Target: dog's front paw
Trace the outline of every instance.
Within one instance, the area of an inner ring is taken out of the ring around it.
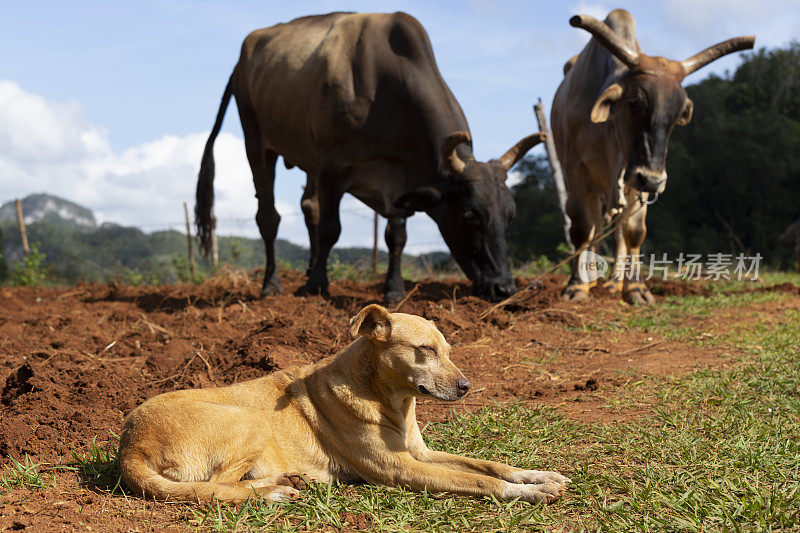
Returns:
[[[551,483],[565,486],[572,481],[565,476],[553,471],[521,470],[513,473],[508,480],[513,483],[528,484],[544,484]]]
[[[562,495],[566,488],[565,485],[555,483],[533,484],[521,484],[509,483],[503,495],[505,499],[511,500],[516,498],[531,503],[543,503],[548,504],[557,501]]]

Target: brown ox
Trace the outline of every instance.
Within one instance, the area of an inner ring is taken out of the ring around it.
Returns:
[[[692,104],[681,84],[684,77],[726,54],[753,47],[755,37],[738,37],[717,44],[684,61],[649,56],[640,52],[633,16],[624,9],[611,11],[603,23],[584,14],[570,18],[570,25],[588,30],[593,36],[582,52],[564,65],[565,76],[555,95],[551,115],[552,128],[558,155],[563,166],[568,190],[567,212],[571,220],[570,239],[578,252],[587,249],[598,231],[618,213],[621,217],[615,236],[616,244],[615,263],[612,276],[603,286],[612,292],[621,292],[629,303],[652,303],[653,297],[641,279],[639,254],[646,232],[645,220],[648,194],[663,192],[667,181],[666,164],[668,138],[674,125],[687,125],[692,117]],[[572,276],[563,294],[564,299],[586,298],[593,283],[579,279],[577,257],[572,264]]]
[[[498,159],[483,163],[474,160],[467,122],[461,108],[440,75],[427,34],[419,22],[405,13],[383,14],[333,13],[301,18],[251,33],[244,41],[240,57],[229,82],[203,156],[197,189],[196,219],[202,246],[207,250],[211,242],[214,173],[213,144],[232,94],[236,99],[258,200],[257,223],[266,246],[267,257],[262,296],[282,290],[276,272],[274,244],[280,217],[275,208],[273,190],[277,157],[282,156],[286,165],[299,167],[309,176],[302,203],[311,242],[311,266],[303,293],[327,293],[327,258],[340,233],[339,206],[343,193],[350,193],[388,219],[386,238],[390,258],[385,287],[386,299],[401,299],[404,293],[400,262],[406,238],[405,218],[420,210],[426,212],[437,224],[451,252],[479,295],[498,301],[516,290],[510,271],[504,231],[514,214],[513,198],[505,182],[509,168],[542,138],[538,133],[524,138]]]

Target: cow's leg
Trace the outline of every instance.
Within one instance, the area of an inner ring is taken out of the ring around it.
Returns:
[[[306,284],[297,292],[300,294],[318,294],[327,295],[328,291],[327,262],[329,254],[339,237],[341,230],[339,207],[341,199],[345,191],[343,181],[338,173],[323,170],[316,178],[317,195],[319,210],[319,222],[316,230],[317,240],[317,248],[316,259],[310,270]]]
[[[283,291],[276,270],[275,252],[274,245],[279,223],[281,217],[275,207],[274,191],[275,169],[278,154],[267,149],[262,139],[254,112],[245,103],[241,103],[237,100],[245,141],[246,154],[252,171],[258,205],[256,220],[260,232],[265,245],[266,255],[264,278],[261,292],[261,296],[279,294]]]
[[[623,224],[621,223],[616,229],[614,233],[615,245],[614,265],[609,278],[602,286],[606,290],[612,294],[620,294],[623,290],[626,264],[626,260],[628,252],[626,241],[624,235]]]
[[[310,247],[309,254],[309,263],[306,275],[310,275],[317,258],[318,248],[317,227],[318,229],[320,215],[319,210],[319,202],[316,193],[316,184],[313,176],[308,176],[301,201],[301,206],[309,236],[309,243]]]
[[[590,243],[596,232],[599,209],[597,199],[594,195],[585,194],[583,195],[574,195],[569,197],[566,205],[567,213],[571,221],[570,238],[577,253],[589,249]],[[567,286],[562,293],[562,298],[566,300],[584,299],[589,297],[589,291],[592,286],[596,285],[596,281],[585,281],[580,278],[578,266],[579,256],[577,256],[570,261],[572,273]]]
[[[385,299],[388,301],[397,301],[402,299],[405,295],[405,290],[402,275],[401,265],[403,249],[406,243],[407,234],[406,231],[406,218],[393,217],[388,219],[385,234],[385,240],[389,251],[388,266],[384,289]]]
[[[646,235],[646,226],[645,222],[647,206],[643,203],[640,209],[636,209],[623,224],[623,233],[628,251],[629,258],[623,282],[623,298],[630,304],[654,304],[654,297],[647,287],[642,278],[640,253],[642,244]]]
[[[257,178],[254,170],[254,180],[258,202],[258,208],[256,219],[262,238],[265,244],[266,260],[264,278],[261,292],[261,296],[273,295],[282,293],[282,288],[276,267],[275,249],[274,245],[281,217],[275,207],[274,191],[275,165],[278,155],[274,151],[264,150],[264,165],[266,171],[263,176]]]

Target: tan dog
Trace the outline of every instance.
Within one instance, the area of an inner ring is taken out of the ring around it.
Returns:
[[[558,500],[570,480],[558,473],[518,469],[505,464],[429,450],[424,443],[415,416],[416,397],[428,395],[448,402],[460,398],[471,385],[449,358],[450,346],[433,323],[418,316],[390,312],[378,305],[368,305],[351,320],[351,334],[360,337],[341,352],[312,365],[280,371],[261,378],[221,388],[176,391],[156,396],[135,409],[127,418],[121,435],[119,462],[123,479],[135,493],[159,499],[206,500],[213,498],[238,501],[258,492],[268,499],[282,499],[298,493],[287,481],[288,472],[298,472],[317,481],[360,481],[437,492],[547,502]]]

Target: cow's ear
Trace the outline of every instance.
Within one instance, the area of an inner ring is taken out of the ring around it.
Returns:
[[[394,206],[398,208],[411,212],[422,211],[426,211],[432,208],[442,200],[442,191],[435,187],[431,186],[423,186],[408,192],[395,201]]]
[[[382,306],[375,304],[370,304],[361,310],[356,316],[351,319],[350,326],[350,332],[352,337],[364,336],[377,341],[386,342],[391,338],[392,322],[390,313]]]
[[[676,121],[676,125],[683,126],[687,125],[691,120],[693,113],[693,103],[691,99],[687,98],[680,116]]]
[[[614,104],[622,98],[623,93],[623,89],[620,85],[615,83],[608,87],[595,103],[592,109],[590,117],[593,123],[602,123],[607,121],[611,113]]]

